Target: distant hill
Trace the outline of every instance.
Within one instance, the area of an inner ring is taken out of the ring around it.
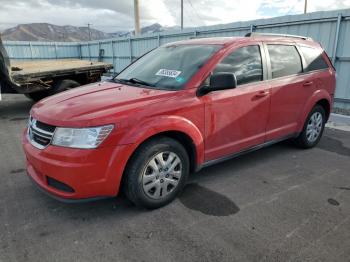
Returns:
[[[22,24],[12,28],[3,31],[1,35],[3,40],[18,41],[57,41],[64,42],[89,41],[89,32],[88,27],[77,27],[68,25],[66,26],[59,26],[51,24],[45,23],[34,23],[32,24]],[[129,36],[133,34],[133,32],[123,31],[112,33],[107,33],[91,28],[91,40],[98,40],[122,36]],[[157,23],[152,25],[141,28],[141,34],[161,32],[163,31],[178,28],[176,27],[163,27]]]
[[[19,25],[13,28],[8,29],[3,32],[2,35],[3,40],[22,41],[65,41],[69,42],[78,41],[85,41],[89,40],[89,31],[87,27],[64,26],[60,26],[44,23],[35,23],[33,24],[27,24]],[[93,40],[100,39],[104,39],[110,37],[109,34],[93,29],[91,29],[91,37]]]

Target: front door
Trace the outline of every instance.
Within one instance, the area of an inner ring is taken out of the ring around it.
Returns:
[[[250,45],[252,46],[239,47],[225,57],[216,67],[213,73],[222,72],[231,72],[235,74],[237,78],[237,86],[235,89],[216,91],[203,96],[205,100],[206,135],[205,144],[205,160],[207,161],[216,159],[230,155],[260,144],[264,143],[266,127],[269,113],[270,99],[270,89],[268,84],[264,82],[263,65],[260,45]]]

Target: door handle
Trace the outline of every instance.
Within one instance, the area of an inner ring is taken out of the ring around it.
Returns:
[[[264,97],[270,94],[270,92],[268,91],[259,91],[255,96],[255,97],[260,98]]]
[[[313,81],[307,81],[303,83],[303,87],[304,85],[305,87],[313,85]]]

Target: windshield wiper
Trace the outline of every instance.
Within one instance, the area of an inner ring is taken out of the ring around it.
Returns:
[[[130,82],[143,85],[148,86],[149,86],[153,87],[154,85],[145,81],[141,80],[137,78],[132,78],[127,81]]]
[[[120,83],[123,83],[128,82],[124,79],[113,78],[112,81]]]
[[[136,84],[140,84],[146,86],[154,87],[154,85],[145,81],[141,80],[137,78],[125,79],[119,79],[117,78],[114,80],[122,82],[127,82]]]

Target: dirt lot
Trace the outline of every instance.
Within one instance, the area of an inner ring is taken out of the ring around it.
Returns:
[[[7,95],[0,104],[0,261],[188,261],[350,261],[350,133],[327,129],[319,147],[309,150],[296,149],[288,143],[282,143],[206,169],[192,176],[184,192],[175,202],[164,208],[152,212],[133,207],[124,197],[83,204],[62,204],[48,197],[37,190],[26,176],[20,139],[32,103],[23,96]]]

